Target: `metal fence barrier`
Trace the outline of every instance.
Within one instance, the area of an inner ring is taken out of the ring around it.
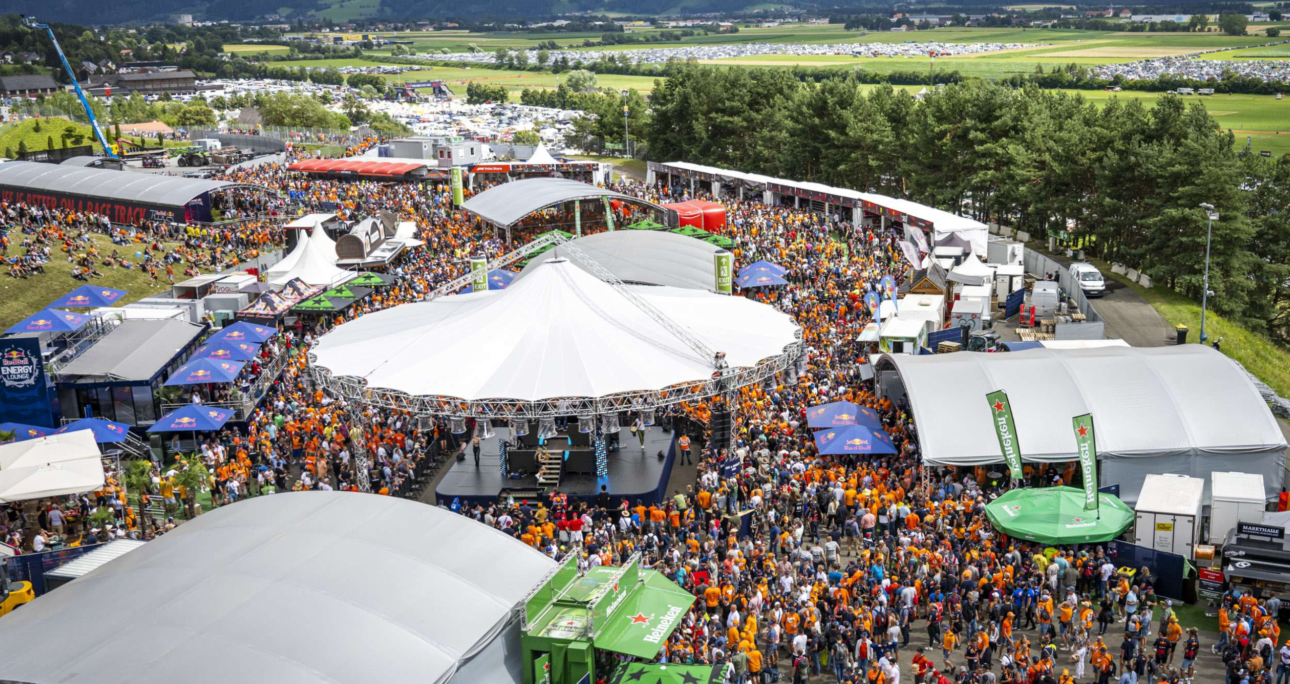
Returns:
[[[40,596],[47,592],[43,575],[104,545],[102,544],[92,544],[39,553],[14,556],[5,559],[11,580],[31,582],[36,596]]]
[[[1144,567],[1149,568],[1153,575],[1155,592],[1159,595],[1180,601],[1185,600],[1183,591],[1185,576],[1186,560],[1180,555],[1156,550],[1120,541],[1110,541],[1107,551],[1113,563],[1120,568],[1131,568],[1139,571]]]

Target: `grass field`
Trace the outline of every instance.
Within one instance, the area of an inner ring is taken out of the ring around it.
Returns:
[[[288,46],[282,45],[256,44],[231,44],[223,46],[226,53],[234,54],[269,53],[289,50]]]
[[[4,330],[26,317],[42,309],[52,301],[84,283],[71,277],[71,265],[61,251],[55,249],[50,263],[45,265],[45,273],[32,276],[26,279],[16,279],[7,275],[7,266],[0,274],[0,330]],[[137,266],[131,270],[99,268],[105,277],[93,280],[94,285],[127,290],[128,294],[121,303],[128,303],[170,288],[162,272],[158,285],[152,284],[146,271],[141,271]],[[102,254],[110,255],[114,249],[136,264],[142,259],[134,257],[134,247],[116,247],[107,236],[95,234],[90,236]],[[12,245],[8,255],[17,255],[25,252],[18,245],[23,240],[20,234],[10,235]]]
[[[442,80],[463,98],[467,83],[476,82],[506,86],[518,99],[518,93],[525,88],[555,88],[558,84],[558,76],[552,73],[493,69],[474,67],[446,67],[434,66],[426,69],[385,77],[389,82],[400,83],[411,81]],[[654,86],[655,77],[608,75],[598,75],[598,82],[602,87],[618,89],[635,89],[642,92],[649,92]],[[334,59],[328,60],[294,61],[275,62],[275,65],[288,66],[332,67],[374,65],[379,63],[358,59]]]

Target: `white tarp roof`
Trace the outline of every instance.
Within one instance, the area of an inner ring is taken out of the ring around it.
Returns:
[[[969,254],[963,262],[951,270],[948,277],[950,281],[976,286],[988,283],[992,280],[995,270],[980,261],[976,254]]]
[[[722,249],[696,238],[663,231],[637,230],[624,230],[587,235],[574,240],[573,244],[621,280],[628,282],[707,290],[715,289],[715,264],[714,255]],[[520,272],[515,280],[523,279],[561,251],[557,248],[536,256]],[[579,262],[571,261],[575,265],[586,270]]]
[[[547,399],[602,397],[623,392],[658,390],[682,383],[705,379],[713,372],[712,359],[703,358],[609,285],[565,260],[550,260],[503,290],[475,292],[392,308],[343,324],[320,338],[313,350],[314,364],[337,376],[366,378],[368,388],[391,390],[417,396],[443,396],[465,400],[504,399],[535,401]],[[752,300],[690,289],[638,286],[634,291],[713,350],[725,352],[730,368],[750,367],[781,353],[796,340],[798,327],[790,316]]]
[[[1177,515],[1196,515],[1203,505],[1204,479],[1177,475],[1148,474],[1144,479],[1134,510]]]
[[[534,152],[524,163],[538,165],[549,165],[558,163],[556,160],[543,145],[539,145]]]
[[[1012,404],[1022,459],[1046,462],[1074,461],[1078,455],[1070,421],[1074,416],[1093,413],[1097,452],[1102,461],[1102,483],[1121,483],[1121,499],[1133,503],[1146,473],[1173,473],[1202,477],[1215,469],[1232,469],[1265,474],[1265,486],[1277,486],[1287,443],[1272,414],[1245,372],[1224,355],[1200,344],[1154,348],[1110,347],[1071,350],[1035,349],[1005,354],[964,353],[926,356],[888,355],[878,365],[899,370],[917,425],[923,462],[939,465],[975,465],[1003,462],[985,394],[1005,389]]]
[[[334,241],[327,235],[321,224],[316,225],[308,239],[300,241],[295,249],[277,264],[265,271],[265,279],[269,284],[281,286],[294,279],[298,278],[310,285],[330,287],[353,278],[357,275],[335,266],[338,259]]]
[[[372,682],[472,683],[520,681],[518,666],[509,676],[470,679],[477,658],[496,659],[495,641],[512,632],[524,597],[555,565],[549,558],[502,533],[446,510],[397,498],[342,492],[294,492],[254,498],[214,510],[40,598],[0,622],[0,638],[7,656],[0,661],[0,679],[44,684],[87,680],[100,684],[226,684],[230,671],[218,663],[235,664],[239,684],[368,684]]]
[[[87,492],[101,488],[104,483],[104,473],[100,451],[91,431],[87,429],[23,441],[0,446],[0,503],[5,503]]]

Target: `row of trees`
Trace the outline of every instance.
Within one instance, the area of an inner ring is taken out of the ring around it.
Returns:
[[[682,160],[902,197],[1041,234],[1070,227],[1095,254],[1142,269],[1159,283],[1199,299],[1207,233],[1203,201],[1214,205],[1223,217],[1214,227],[1210,306],[1286,344],[1290,337],[1290,156],[1274,160],[1243,152],[1202,106],[1168,94],[1149,107],[1140,100],[1113,100],[1100,107],[1077,95],[975,82],[944,87],[916,99],[887,85],[864,92],[854,77],[836,77],[811,87],[785,71],[694,68],[667,79],[652,91],[646,137],[652,159]]]

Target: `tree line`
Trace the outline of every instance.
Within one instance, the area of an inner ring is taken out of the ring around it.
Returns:
[[[1273,160],[1249,152],[1217,124],[1201,103],[1188,104],[1177,95],[1164,95],[1153,104],[1115,98],[1100,107],[1076,94],[977,82],[947,85],[914,97],[887,84],[867,90],[852,75],[833,77],[809,86],[785,70],[693,68],[659,82],[650,97],[651,116],[643,128],[651,159],[686,161],[900,197],[1028,231],[1033,235],[1066,234],[1093,254],[1143,270],[1160,285],[1199,299],[1206,244],[1206,213],[1199,204],[1212,203],[1222,217],[1213,227],[1210,306],[1285,345],[1290,337],[1290,154]]]

